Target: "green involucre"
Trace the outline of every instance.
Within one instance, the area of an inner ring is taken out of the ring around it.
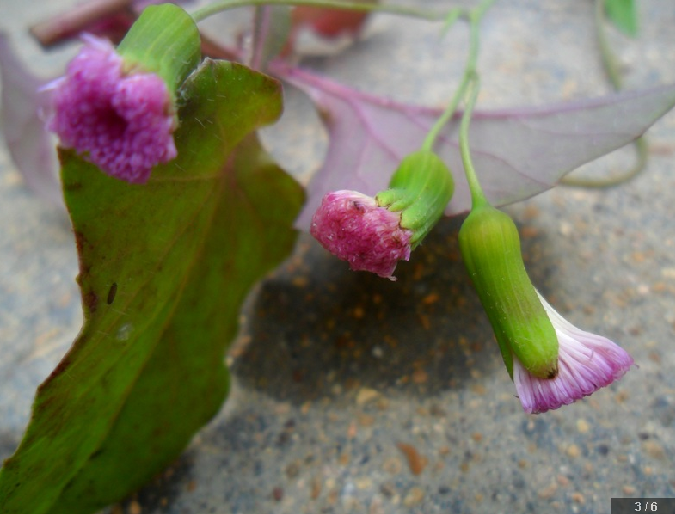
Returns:
[[[390,179],[389,189],[377,194],[376,199],[380,206],[384,206],[395,212],[402,211],[401,227],[413,231],[413,235],[410,241],[412,249],[419,245],[440,218],[451,199],[454,191],[454,182],[450,171],[443,161],[433,152],[429,150],[419,150],[406,156]]]
[[[483,204],[475,208],[464,222],[459,233],[459,243],[466,267],[478,293],[479,297],[493,327],[504,361],[511,377],[513,373],[513,358],[514,354],[529,373],[540,378],[552,378],[557,372],[558,343],[556,333],[527,274],[522,258],[517,228],[509,216],[487,204]]]
[[[178,88],[199,64],[201,57],[201,43],[199,31],[193,19],[182,9],[175,4],[166,4],[148,6],[134,23],[116,50],[132,66],[137,65],[145,72],[155,73],[163,79],[174,99]]]

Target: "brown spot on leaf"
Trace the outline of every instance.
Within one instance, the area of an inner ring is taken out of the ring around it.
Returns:
[[[84,235],[79,231],[75,231],[76,247],[78,255],[81,255],[86,239]]]
[[[76,182],[68,183],[64,183],[64,189],[69,192],[76,191],[82,188],[83,184],[81,182],[77,181]]]
[[[92,290],[91,290],[83,295],[83,301],[84,305],[91,314],[95,313],[97,308],[98,300],[96,293]]]
[[[63,373],[65,369],[70,363],[70,355],[66,354],[53,370],[45,382],[46,383],[52,380],[57,376]]]

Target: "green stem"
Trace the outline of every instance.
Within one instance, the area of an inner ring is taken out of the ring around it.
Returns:
[[[635,177],[646,168],[648,161],[648,147],[645,135],[641,136],[634,141],[637,154],[636,165],[629,170],[615,177],[604,179],[597,179],[566,177],[560,180],[560,184],[571,187],[604,188],[616,186],[628,181]],[[622,90],[623,85],[618,62],[609,43],[604,21],[604,0],[595,0],[594,21],[603,67],[609,81],[616,91]]]
[[[619,65],[615,55],[611,49],[605,28],[604,19],[604,0],[596,0],[594,8],[594,23],[601,57],[605,72],[613,88],[618,91],[622,89],[622,78],[619,71]]]
[[[441,37],[444,37],[449,30],[460,17],[465,14],[465,10],[461,8],[453,8],[448,14],[445,19],[443,26],[441,30]]]
[[[560,180],[560,184],[569,187],[602,188],[607,188],[620,185],[632,179],[645,169],[648,162],[648,146],[645,136],[642,136],[633,141],[636,148],[637,156],[636,164],[627,171],[613,177],[601,179],[566,177]]]
[[[442,114],[435,123],[427,135],[421,147],[422,150],[432,150],[438,136],[448,121],[453,117],[462,98],[465,96],[466,90],[470,82],[470,76],[465,73],[463,78],[450,103]]]
[[[422,146],[422,150],[431,150],[440,132],[448,121],[454,116],[460,100],[466,96],[467,90],[471,86],[471,93],[465,107],[459,131],[459,146],[464,168],[472,199],[473,208],[488,203],[483,191],[472,163],[469,146],[468,135],[470,121],[473,109],[476,103],[480,86],[480,81],[477,71],[477,63],[480,45],[480,37],[479,24],[485,13],[496,0],[485,0],[469,13],[470,29],[469,55],[461,83],[450,103],[429,132]]]
[[[496,0],[484,0],[481,4],[474,9],[468,12],[468,16],[470,23],[470,35],[469,54],[467,62],[461,82],[450,103],[428,133],[421,147],[424,150],[432,150],[438,136],[443,128],[453,117],[461,100],[466,95],[466,90],[469,84],[477,74],[477,62],[479,50],[479,25],[482,18],[487,10]],[[455,15],[451,12],[446,21],[446,25],[450,24],[463,13]]]
[[[471,84],[471,90],[469,98],[466,104],[459,130],[459,146],[465,174],[469,187],[472,200],[472,210],[478,207],[489,203],[484,194],[472,162],[469,145],[469,129],[472,112],[477,100],[480,87],[480,79],[477,74],[474,74]]]
[[[414,17],[432,21],[446,20],[447,14],[432,12],[399,5],[384,5],[352,2],[343,2],[332,0],[222,0],[211,4],[195,11],[192,16],[196,23],[210,16],[226,10],[247,6],[268,5],[280,5],[309,6],[321,8],[339,9],[359,11],[369,11]]]

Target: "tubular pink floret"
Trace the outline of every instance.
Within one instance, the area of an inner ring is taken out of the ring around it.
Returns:
[[[133,183],[143,183],[147,181],[153,166],[170,161],[177,155],[173,135],[175,128],[174,110],[168,88],[161,78],[151,73],[125,72],[123,59],[109,42],[86,35],[84,47],[68,65],[65,76],[52,83],[54,112],[46,127],[59,136],[61,146],[74,149],[109,175]]]
[[[410,239],[413,235],[412,231],[400,228],[401,212],[392,212],[378,205],[374,198],[354,191],[342,190],[326,194],[322,199],[322,203],[313,216],[310,231],[323,247],[341,259],[348,262],[352,270],[363,270],[375,273],[382,277],[394,280],[393,274],[399,260],[408,260],[410,256]]]
[[[513,379],[521,404],[527,413],[542,413],[571,403],[591,394],[621,378],[634,363],[633,358],[623,349],[607,338],[580,330],[562,317],[539,295],[541,301],[555,329],[559,341],[558,374],[554,379],[540,379],[529,374],[515,357],[513,361]]]

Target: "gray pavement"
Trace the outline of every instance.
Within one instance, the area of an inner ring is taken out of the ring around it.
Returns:
[[[243,313],[244,327],[227,358],[234,378],[232,395],[221,413],[197,435],[182,457],[163,476],[112,512],[189,514],[404,513],[481,513],[544,512],[609,513],[611,497],[675,497],[675,351],[675,273],[674,196],[675,114],[671,113],[649,130],[650,165],[643,175],[623,187],[598,191],[559,188],[507,209],[521,228],[523,250],[532,281],[562,314],[580,327],[606,335],[626,347],[638,364],[620,382],[577,404],[539,416],[524,415],[502,362],[490,328],[464,271],[456,241],[459,220],[444,220],[407,263],[399,266],[397,283],[350,271],[304,235],[294,256],[251,295]],[[28,420],[33,393],[67,349],[81,323],[74,242],[66,217],[29,194],[2,148],[0,164],[0,459],[11,455]],[[480,106],[507,106],[597,95],[608,91],[594,43],[590,2],[500,1],[484,21],[481,62],[484,86]],[[465,27],[458,27],[440,44],[433,24],[385,16],[375,21],[371,38],[337,56],[306,61],[306,65],[351,84],[401,99],[441,105],[457,82],[467,48]],[[611,34],[620,51],[628,87],[645,87],[675,81],[675,5],[663,0],[640,1],[643,33],[638,42]],[[283,123],[264,134],[281,163],[304,179],[318,166],[325,145],[309,103],[296,91],[289,90]],[[2,26],[22,42],[21,27],[61,8],[66,2],[2,2]],[[623,150],[586,167],[583,172],[602,177],[632,163],[632,150]],[[21,51],[38,69],[53,73],[60,63],[27,44]],[[209,25],[235,26],[237,19],[220,18]]]

